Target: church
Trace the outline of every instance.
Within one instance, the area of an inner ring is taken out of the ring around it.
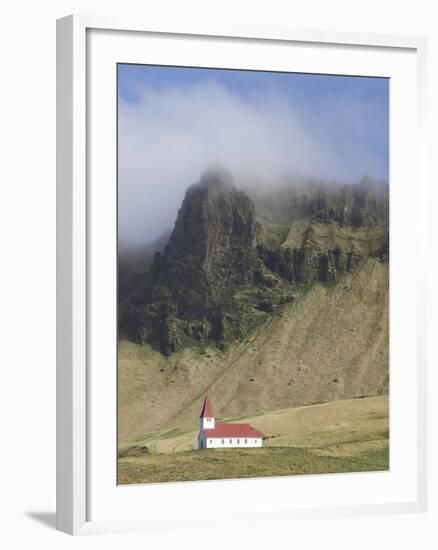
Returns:
[[[216,423],[208,395],[206,395],[204,401],[200,416],[200,429],[198,439],[198,449],[221,448],[251,448],[262,447],[262,440],[263,434],[256,430],[246,423]]]

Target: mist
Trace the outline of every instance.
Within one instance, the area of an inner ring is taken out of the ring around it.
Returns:
[[[119,98],[118,153],[119,237],[121,243],[141,244],[155,240],[172,227],[187,187],[200,179],[201,173],[213,163],[219,161],[232,172],[237,184],[241,181],[255,185],[273,185],[285,177],[297,175],[349,183],[358,182],[364,175],[387,180],[387,158],[382,152],[387,135],[381,136],[381,113],[374,103],[351,97],[333,98],[316,107],[305,101],[292,101],[290,97],[273,89],[256,90],[244,96],[212,79],[190,85],[157,89],[146,86],[138,92],[138,101],[132,102]]]

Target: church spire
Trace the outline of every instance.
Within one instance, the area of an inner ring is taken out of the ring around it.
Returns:
[[[201,411],[200,418],[204,418],[205,417],[209,418],[213,417],[213,414],[211,404],[207,393],[206,393],[203,406]]]

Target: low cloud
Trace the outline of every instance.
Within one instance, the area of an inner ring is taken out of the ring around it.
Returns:
[[[352,98],[334,99],[314,111],[304,102],[295,106],[289,98],[274,91],[262,91],[243,97],[213,80],[175,89],[143,89],[138,102],[128,103],[121,99],[119,105],[119,232],[121,241],[139,244],[154,240],[172,226],[187,187],[198,180],[202,172],[215,161],[219,161],[229,168],[237,179],[272,182],[287,174],[298,174],[325,179],[352,182],[358,181],[366,174],[381,179],[387,178],[387,161],[381,150],[387,137],[378,135],[381,123],[379,110],[372,104],[356,101]]]

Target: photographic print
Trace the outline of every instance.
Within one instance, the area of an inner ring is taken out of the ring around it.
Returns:
[[[389,470],[389,80],[385,78],[241,70],[118,64],[117,162],[118,168],[118,356],[117,380],[118,484],[133,484],[284,476]]]

